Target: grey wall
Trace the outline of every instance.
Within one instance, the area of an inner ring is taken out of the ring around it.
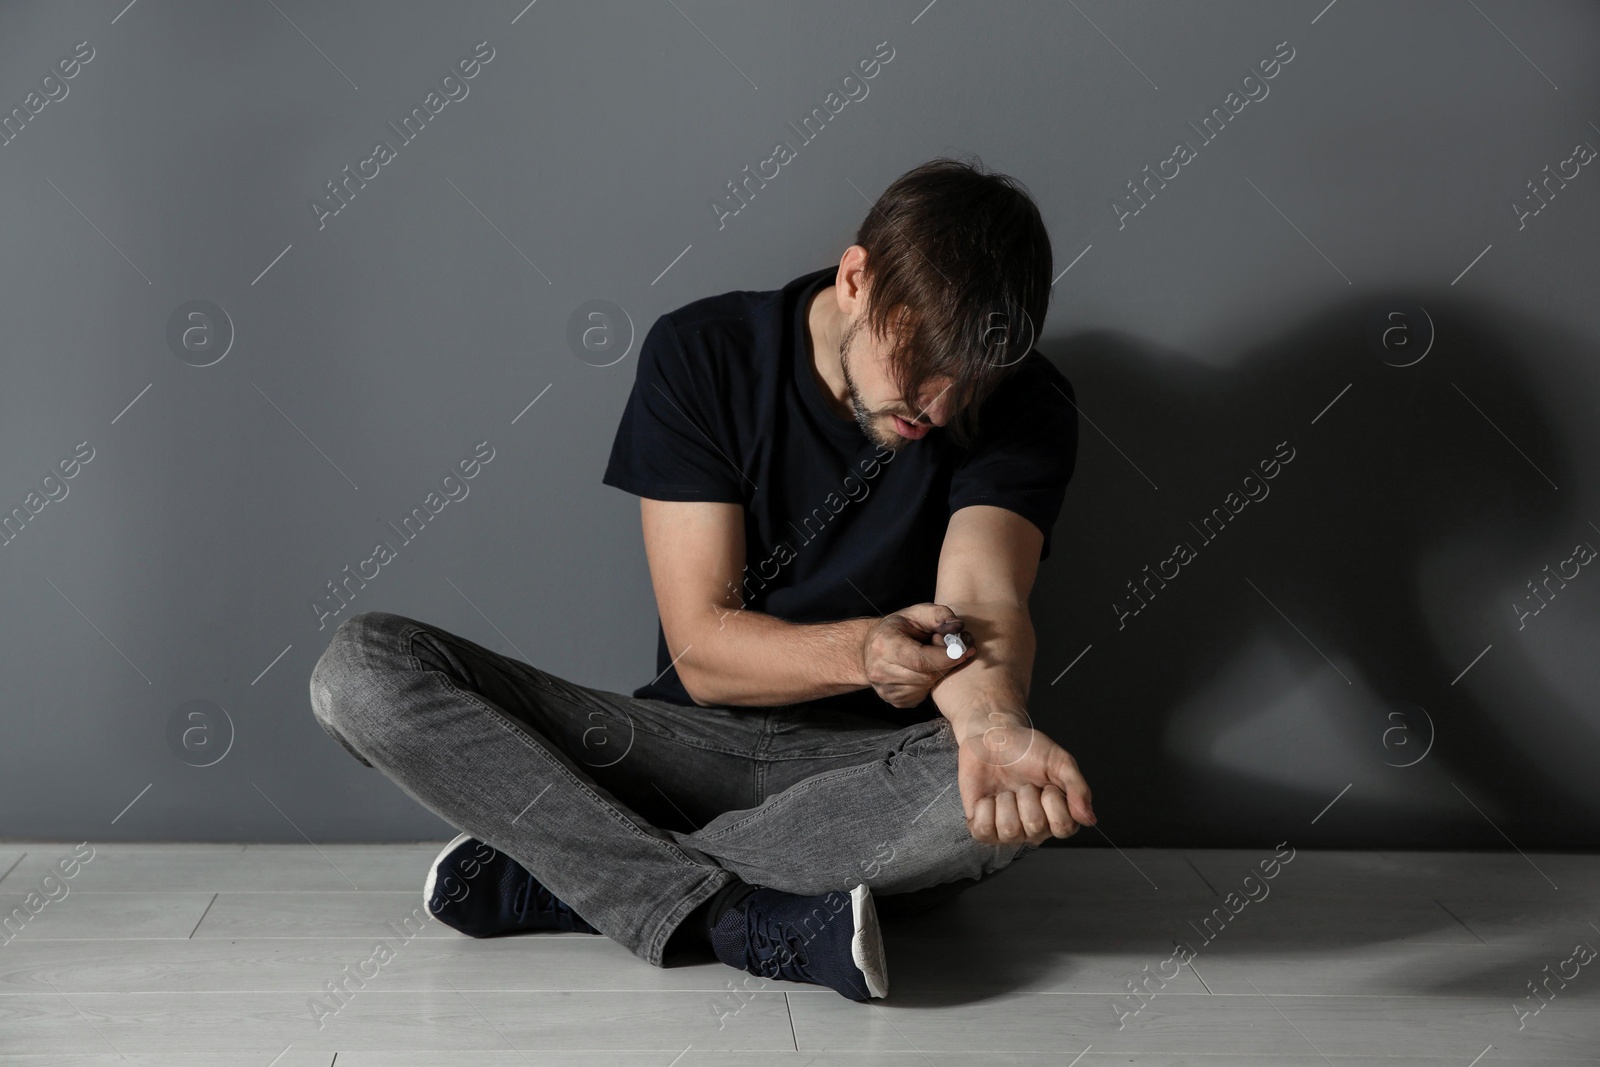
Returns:
[[[43,506],[1,550],[0,837],[111,840],[384,840],[445,836],[449,829],[322,734],[308,707],[307,676],[339,617],[373,608],[416,616],[585,684],[626,692],[652,676],[655,618],[634,499],[598,482],[638,354],[570,344],[570,323],[592,301],[612,302],[619,348],[667,309],[730,288],[768,288],[836,260],[873,197],[895,176],[933,155],[969,151],[1032,188],[1050,225],[1060,279],[1038,347],[1074,381],[1085,418],[1077,473],[1033,600],[1039,643],[1032,712],[1084,767],[1104,829],[1076,843],[1534,848],[1594,844],[1600,824],[1596,698],[1600,568],[1584,565],[1535,616],[1527,585],[1600,540],[1595,293],[1600,178],[1573,146],[1600,146],[1596,5],[1574,2],[934,3],[505,0],[428,5],[97,1],[0,7],[0,110],[19,108],[80,41],[94,53],[0,151],[1,506]],[[319,622],[312,604],[486,440],[494,457],[341,613]],[[485,40],[494,56],[409,144],[389,129]],[[885,40],[894,56],[808,145],[790,130]],[[1282,441],[1295,455],[1210,543],[1196,529]],[[710,204],[783,139],[798,153],[737,215],[720,220]],[[384,139],[395,154],[338,214],[319,220],[310,203]],[[1127,586],[1182,540],[1195,554],[1136,616]],[[1135,215],[1113,206],[1181,140],[1195,152]],[[1294,55],[1208,143],[1194,127],[1264,85],[1243,80],[1283,43]],[[222,309],[186,348],[171,328],[198,300]],[[1529,183],[1548,168],[1574,174],[1535,216]]]

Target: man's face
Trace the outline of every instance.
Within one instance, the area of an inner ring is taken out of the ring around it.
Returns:
[[[840,339],[840,358],[853,413],[865,436],[877,445],[897,450],[927,434],[933,427],[945,425],[953,414],[953,406],[946,394],[950,384],[948,379],[935,379],[926,385],[922,396],[914,403],[901,398],[890,372],[887,344],[879,344],[865,328],[865,315],[859,315],[846,328]],[[858,361],[852,370],[852,357]]]

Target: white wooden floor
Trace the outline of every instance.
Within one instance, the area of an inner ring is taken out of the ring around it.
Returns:
[[[440,843],[394,846],[100,845],[70,880],[43,882],[72,844],[0,844],[0,916],[32,899],[36,912],[0,950],[0,1067],[133,1064],[167,1067],[398,1067],[640,1064],[679,1067],[1024,1064],[1040,1067],[1408,1064],[1453,1067],[1600,1063],[1600,960],[1584,964],[1600,943],[1600,857],[1544,854],[1299,852],[1208,940],[1196,929],[1271,851],[1046,849],[927,916],[886,922],[892,996],[866,1006],[825,989],[749,978],[720,964],[654,969],[603,937],[549,933],[475,942],[431,921],[418,930],[423,872]],[[1127,984],[1146,975],[1172,974],[1173,941],[1184,940],[1198,954],[1164,989],[1150,978],[1142,1011],[1122,1017],[1138,1005]],[[368,976],[316,1018],[310,1002],[349,972]]]

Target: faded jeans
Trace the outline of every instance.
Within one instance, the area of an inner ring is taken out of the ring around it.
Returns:
[[[868,883],[884,915],[924,908],[1007,866],[1034,846],[981,844],[970,837],[957,784],[957,752],[950,723],[941,716],[905,727],[799,704],[773,707],[692,707],[583,687],[430,625],[396,614],[369,610],[341,622],[310,675],[311,704],[321,726],[363,764],[377,768],[441,819],[515,859],[595,928],[658,967],[669,938],[691,912],[735,876],[747,883],[810,896]]]

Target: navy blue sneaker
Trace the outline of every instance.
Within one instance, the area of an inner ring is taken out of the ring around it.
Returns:
[[[718,960],[758,976],[827,986],[851,1000],[861,1002],[888,995],[888,982],[885,955],[876,910],[868,886],[862,883],[848,893],[836,891],[816,896],[803,896],[760,887],[721,915],[712,931],[712,946]]]
[[[428,911],[441,922],[469,936],[482,938],[540,930],[600,933],[563,902],[556,898],[519,862],[464,832],[451,841],[436,857],[425,881],[424,898]]]

